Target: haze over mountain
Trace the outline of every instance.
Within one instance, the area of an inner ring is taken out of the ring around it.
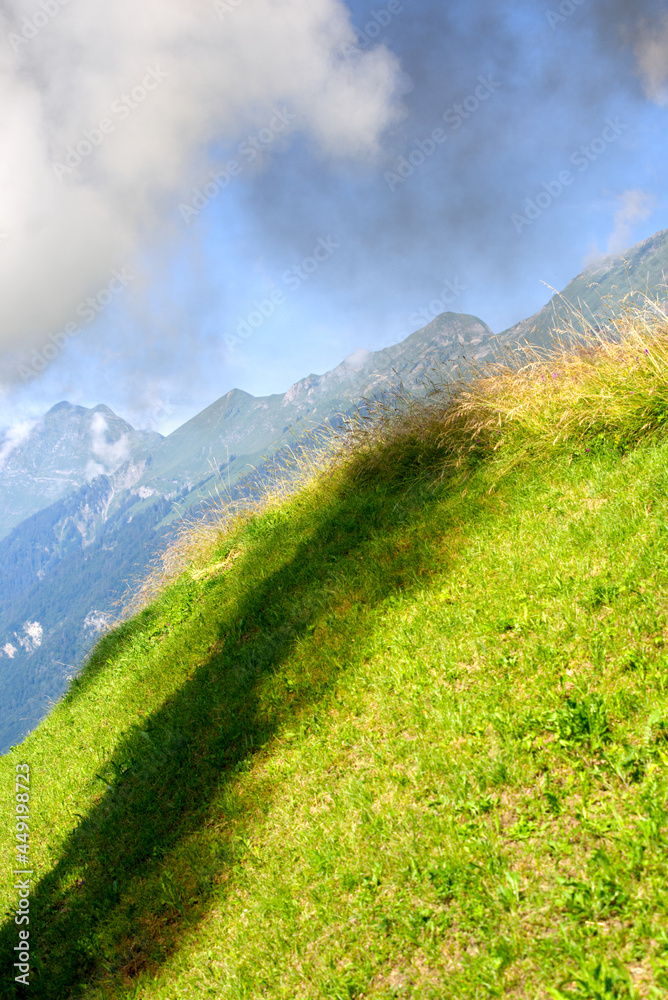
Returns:
[[[545,346],[551,342],[553,330],[569,322],[581,329],[590,322],[594,325],[603,323],[626,302],[642,306],[647,296],[659,300],[668,300],[668,229],[656,233],[620,254],[609,254],[594,260],[560,292],[556,293],[542,309],[532,316],[519,322],[501,334],[499,339],[505,341],[523,341]]]
[[[284,393],[258,397],[233,388],[167,437],[134,428],[102,404],[90,409],[59,402],[36,424],[0,438],[0,456],[4,463],[0,479],[0,561],[4,568],[0,602],[0,753],[36,725],[52,700],[59,697],[129,584],[142,578],[150,562],[166,544],[186,509],[195,512],[214,497],[220,484],[242,493],[245,478],[272,456],[305,440],[306,435],[401,380],[406,388],[417,392],[432,368],[452,374],[463,358],[483,362],[504,357],[503,351],[525,341],[549,347],[554,329],[570,313],[569,302],[597,326],[631,293],[665,297],[668,262],[668,233],[665,229],[622,254],[597,259],[536,314],[496,336],[482,320],[470,315],[445,312],[398,344],[371,353],[360,348],[325,375],[309,374]]]

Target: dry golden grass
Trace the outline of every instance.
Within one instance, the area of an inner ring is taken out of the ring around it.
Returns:
[[[546,454],[564,448],[585,449],[592,436],[624,423],[629,445],[654,436],[659,429],[656,418],[668,409],[668,385],[666,378],[668,355],[668,316],[663,305],[648,298],[643,308],[625,303],[618,315],[602,328],[585,323],[584,332],[574,323],[556,332],[554,348],[543,349],[530,345],[505,350],[511,356],[504,362],[471,363],[467,374],[453,380],[443,369],[434,369],[425,397],[409,395],[401,386],[382,401],[367,404],[368,414],[359,413],[346,427],[347,437],[339,456],[351,453],[360,475],[392,475],[390,457],[413,455],[429,475],[438,470],[440,477],[460,469],[464,481],[467,477],[466,458],[473,454],[479,456],[502,449],[510,456],[499,475],[499,479],[531,452]],[[636,396],[630,406],[629,394]]]

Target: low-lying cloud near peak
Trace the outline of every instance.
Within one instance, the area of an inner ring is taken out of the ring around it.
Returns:
[[[607,253],[620,253],[631,245],[631,236],[634,226],[650,217],[655,207],[656,199],[651,195],[639,189],[631,189],[623,192],[618,199],[619,206],[614,215],[614,229],[608,240]]]
[[[396,59],[384,46],[344,59],[340,52],[355,39],[347,8],[340,0],[236,0],[235,4],[205,0],[119,0],[103,5],[48,0],[36,7],[31,0],[6,0],[0,19],[0,129],[3,136],[0,170],[0,299],[3,305],[0,332],[0,381],[6,385],[17,379],[17,361],[49,343],[70,323],[79,328],[87,321],[85,300],[102,290],[100,305],[108,301],[114,269],[128,268],[153,244],[164,246],[177,215],[164,209],[183,199],[210,166],[212,145],[232,143],[248,126],[263,127],[278,104],[285,105],[319,154],[333,159],[374,157],[384,130],[397,119],[401,73]]]
[[[87,464],[87,477],[91,479],[98,475],[114,472],[130,458],[131,450],[128,434],[122,434],[116,441],[109,441],[108,436],[108,422],[102,413],[97,412],[93,414],[91,425],[91,446],[94,457]]]
[[[13,425],[0,434],[0,472],[1,472],[10,454],[21,444],[27,439],[36,422],[33,420],[24,420]]]

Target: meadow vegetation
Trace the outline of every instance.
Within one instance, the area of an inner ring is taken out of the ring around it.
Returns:
[[[562,338],[551,352],[520,350],[479,370],[473,363],[455,381],[436,371],[424,395],[387,395],[251,503],[222,508],[184,533],[133,604],[133,613],[103,638],[67,694],[32,735],[0,760],[0,790],[6,834],[2,839],[2,997],[21,997],[12,969],[15,928],[13,800],[15,764],[30,764],[33,891],[31,906],[32,996],[46,1000],[122,998],[141,1000],[373,998],[650,998],[668,994],[668,437],[668,317],[651,302],[624,310],[604,328]]]

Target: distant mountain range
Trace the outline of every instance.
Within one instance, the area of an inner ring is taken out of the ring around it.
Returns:
[[[25,518],[77,490],[96,476],[114,471],[126,463],[139,470],[162,440],[162,436],[152,431],[137,431],[103,404],[91,409],[62,402],[55,406],[36,424],[5,433],[0,438],[0,538],[4,537]]]
[[[152,560],[167,543],[185,510],[195,510],[214,497],[219,484],[243,493],[245,478],[280,452],[303,441],[308,432],[336,420],[364,398],[376,395],[401,380],[406,388],[418,392],[433,367],[452,373],[463,357],[471,361],[501,360],[503,349],[529,342],[549,348],[554,330],[576,307],[594,325],[603,323],[629,295],[665,295],[668,266],[668,229],[619,255],[595,261],[536,314],[496,336],[478,317],[446,312],[398,344],[373,352],[359,350],[325,375],[310,374],[283,393],[258,398],[234,388],[168,436],[135,429],[103,404],[89,409],[61,401],[38,422],[0,434],[0,563],[4,569],[0,600],[0,752],[4,752],[31,730],[64,690],[129,583],[140,580]]]

